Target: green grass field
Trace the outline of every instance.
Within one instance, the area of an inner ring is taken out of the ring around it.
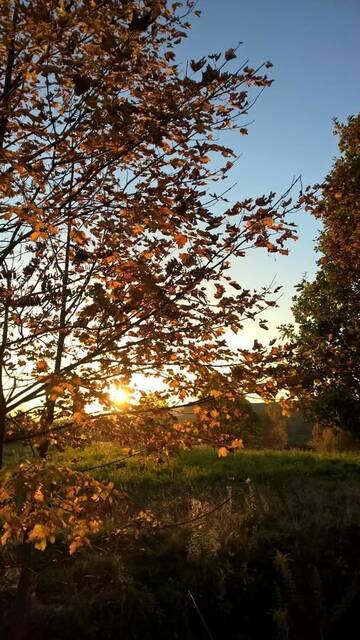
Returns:
[[[216,452],[212,448],[200,447],[189,451],[185,451],[161,463],[150,457],[137,456],[127,459],[122,448],[109,443],[97,443],[82,450],[69,449],[59,457],[63,462],[81,470],[109,463],[114,460],[122,460],[116,469],[116,464],[94,470],[90,472],[99,479],[113,481],[116,485],[147,486],[155,486],[171,484],[175,487],[185,484],[190,486],[194,484],[225,482],[232,480],[244,480],[250,477],[253,481],[266,482],[277,482],[285,479],[319,477],[348,478],[354,476],[360,477],[360,452],[345,453],[321,454],[298,450],[280,451],[266,450],[245,450],[218,460]]]
[[[78,469],[107,465],[90,471],[100,480],[113,481],[118,488],[126,491],[137,509],[152,508],[160,523],[159,528],[140,529],[137,534],[94,540],[93,547],[70,559],[66,549],[60,545],[49,546],[45,553],[34,552],[33,564],[36,586],[29,640],[69,640],[75,636],[80,640],[109,640],[113,638],[201,640],[207,638],[237,640],[335,640],[352,637],[352,627],[357,624],[360,601],[360,490],[360,454],[318,454],[300,451],[243,451],[219,460],[215,451],[205,447],[184,452],[161,465],[151,458],[135,457],[125,460],[122,448],[106,443],[98,443],[81,451],[69,449],[62,454],[52,454],[64,463]],[[29,452],[17,449],[7,450],[8,464]],[[116,465],[108,464],[115,459],[121,461]]]

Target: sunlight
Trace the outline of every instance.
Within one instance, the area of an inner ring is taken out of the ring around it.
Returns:
[[[121,386],[115,383],[112,383],[109,388],[109,394],[111,402],[115,405],[124,405],[130,403],[132,396],[131,391],[127,387]]]
[[[135,396],[139,396],[139,394],[144,393],[151,393],[165,391],[166,387],[161,377],[154,375],[150,376],[146,376],[140,373],[136,373],[132,378],[132,383],[134,387]]]

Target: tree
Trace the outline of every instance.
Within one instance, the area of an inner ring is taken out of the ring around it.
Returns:
[[[262,444],[261,446],[265,448],[276,449],[284,449],[288,443],[287,422],[287,417],[283,414],[281,404],[276,402],[275,402],[264,405],[264,413],[261,419],[263,426],[263,433],[260,441]]]
[[[106,388],[111,378],[126,385],[137,371],[161,373],[168,388],[165,398],[184,402],[206,384],[218,366],[240,364],[242,375],[233,378],[238,394],[250,391],[272,395],[271,378],[264,371],[272,358],[258,353],[256,364],[246,351],[230,349],[223,334],[240,330],[246,319],[255,320],[273,301],[269,288],[253,293],[232,279],[230,258],[242,258],[248,248],[257,247],[286,254],[285,241],[294,237],[293,224],[286,221],[292,200],[276,199],[274,193],[228,205],[221,185],[232,169],[235,153],[218,139],[225,129],[248,133],[239,119],[248,112],[252,101],[249,91],[271,85],[265,71],[270,62],[255,70],[246,64],[236,64],[237,52],[232,48],[189,63],[185,69],[176,62],[175,49],[186,35],[194,2],[168,4],[165,0],[51,0],[2,0],[0,46],[2,56],[0,134],[1,165],[0,244],[1,293],[0,450],[15,428],[46,438],[40,449],[45,456],[48,444],[74,432],[53,422],[66,418],[83,438],[93,422],[85,410],[86,404],[96,399],[111,410]],[[17,472],[6,476],[6,539],[32,541],[38,517],[44,525],[48,516],[43,504],[53,504],[53,484],[40,478],[50,470],[45,462],[21,469],[21,477],[31,472],[30,487],[44,487],[42,502],[30,491],[17,502]],[[200,440],[203,433],[161,425],[157,431],[143,407],[128,412],[135,425],[150,425],[149,442],[166,448],[169,439]],[[108,429],[121,428],[126,416],[117,414],[108,418]],[[19,523],[24,509],[31,514],[26,532]],[[77,505],[76,490],[65,499]],[[92,487],[88,478],[78,484]]]
[[[233,440],[228,449],[271,449],[283,449],[287,442],[287,436],[285,424],[286,419],[281,415],[281,407],[276,403],[261,405],[261,410],[242,396],[231,398],[212,398],[194,409],[195,413],[202,421],[207,420],[213,428],[218,426],[221,432],[232,435]]]
[[[295,364],[301,387],[300,396],[305,403],[308,414],[321,426],[335,426],[360,434],[360,223],[359,216],[360,194],[360,115],[349,118],[345,125],[336,124],[335,128],[340,137],[339,146],[341,153],[321,187],[320,196],[316,191],[306,194],[303,200],[307,209],[324,225],[316,245],[320,255],[318,262],[319,269],[313,282],[303,280],[297,288],[298,292],[294,300],[293,311],[297,329],[292,327],[285,329],[285,334],[291,339]]]

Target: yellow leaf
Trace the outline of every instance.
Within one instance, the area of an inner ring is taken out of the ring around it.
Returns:
[[[218,458],[224,458],[228,456],[229,452],[227,448],[225,447],[220,447],[217,452]]]
[[[236,439],[231,442],[231,447],[234,449],[239,449],[244,448],[243,440],[241,439]]]
[[[43,237],[44,233],[43,235],[40,231],[34,231],[30,236],[31,240],[33,240],[35,241],[40,238]]]
[[[47,545],[47,541],[46,538],[44,538],[40,540],[36,542],[35,541],[34,547],[38,550],[43,551],[45,550]]]
[[[218,389],[214,389],[210,391],[210,396],[214,398],[218,398],[221,397],[222,394],[221,391],[217,390]]]
[[[33,529],[29,532],[28,537],[28,541],[34,543],[35,548],[41,551],[45,551],[47,544],[47,538],[49,538],[50,543],[54,538],[54,532],[47,526],[39,523],[34,525]]]
[[[36,539],[40,539],[44,537],[46,537],[49,532],[48,527],[45,525],[39,523],[34,525],[33,529],[29,532],[28,537],[28,541],[32,541]]]

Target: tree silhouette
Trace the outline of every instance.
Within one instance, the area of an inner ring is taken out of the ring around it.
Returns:
[[[318,189],[305,195],[304,202],[308,210],[320,220],[323,226],[317,245],[320,256],[318,263],[319,269],[312,283],[304,280],[299,284],[293,310],[298,329],[291,328],[285,331],[292,340],[293,356],[301,387],[300,395],[311,418],[323,426],[336,426],[359,434],[360,378],[360,228],[359,220],[360,184],[360,116],[349,118],[345,125],[336,124],[335,130],[340,135],[339,146],[341,153],[318,193]]]

